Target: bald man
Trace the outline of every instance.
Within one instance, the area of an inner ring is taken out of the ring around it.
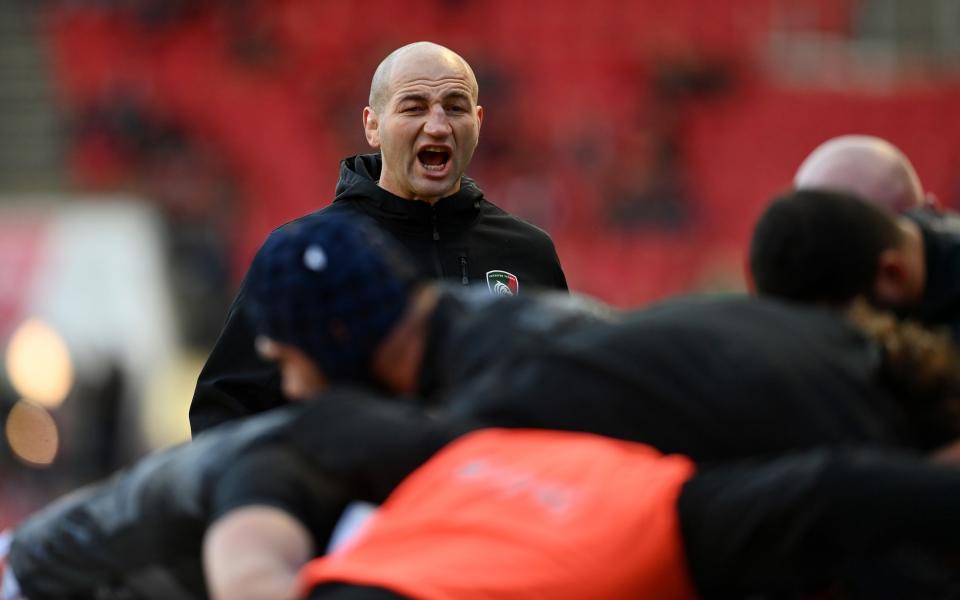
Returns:
[[[936,202],[932,195],[925,195],[916,171],[906,155],[891,143],[878,137],[863,135],[845,135],[828,140],[816,148],[803,162],[795,175],[794,184],[797,189],[818,189],[838,191],[859,196],[884,208],[897,212],[902,212]]]
[[[924,191],[917,173],[907,156],[892,144],[878,137],[863,135],[845,135],[828,140],[816,148],[801,165],[796,174],[794,184],[798,190],[827,191],[851,194],[883,209],[902,215],[898,221],[905,243],[921,247],[922,260],[908,265],[911,271],[904,275],[905,279],[923,282],[923,293],[909,299],[885,298],[887,304],[901,311],[902,315],[929,325],[947,325],[956,340],[960,341],[960,218],[957,214],[941,209],[934,195]]]
[[[428,42],[419,42],[396,49],[379,64],[372,79],[368,104],[361,113],[366,142],[379,153],[353,156],[342,161],[333,204],[281,227],[297,227],[338,214],[362,214],[372,218],[403,245],[425,277],[454,281],[465,286],[476,283],[499,295],[515,295],[529,288],[566,289],[566,281],[551,239],[545,232],[504,212],[485,199],[480,187],[464,174],[477,145],[485,110],[480,106],[478,82],[468,62],[450,49]],[[285,404],[276,367],[256,355],[253,330],[244,316],[245,288],[241,288],[219,339],[201,373],[189,413],[193,434],[225,421]]]

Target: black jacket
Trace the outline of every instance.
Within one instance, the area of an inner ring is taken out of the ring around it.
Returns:
[[[430,406],[442,405],[456,391],[480,379],[477,385],[485,385],[486,374],[500,364],[509,365],[515,355],[533,352],[553,339],[596,324],[620,322],[623,313],[587,296],[554,292],[524,295],[504,301],[490,294],[481,285],[464,288],[444,285],[435,309],[429,321],[429,328],[418,380],[418,398]]]
[[[432,205],[400,198],[376,186],[382,164],[379,155],[360,155],[343,160],[335,199],[331,205],[294,221],[302,224],[334,214],[361,214],[372,218],[406,248],[415,263],[426,277],[455,281],[463,285],[474,283],[485,285],[487,273],[496,270],[507,271],[517,277],[520,296],[529,288],[567,289],[566,281],[551,239],[545,232],[506,213],[489,202],[473,181],[464,176],[459,192]],[[242,287],[229,312],[225,326],[199,377],[190,410],[193,434],[230,419],[265,410],[286,403],[281,394],[278,369],[255,354],[254,334],[245,314],[245,291]]]
[[[905,312],[904,316],[910,317],[928,325],[946,326],[956,341],[960,342],[960,214],[949,212],[943,212],[928,208],[920,208],[908,211],[907,216],[919,226],[923,236],[926,271],[926,285],[923,298],[919,305]]]
[[[734,296],[680,299],[626,316],[622,323],[581,328],[543,343],[524,356],[515,356],[505,368],[485,374],[489,384],[459,388],[449,403],[454,414],[487,420],[495,424],[585,431],[653,445],[662,451],[684,453],[699,461],[726,460],[779,453],[826,444],[915,445],[916,438],[908,417],[882,381],[882,351],[838,314],[828,310],[761,299]],[[497,393],[489,392],[495,381]]]

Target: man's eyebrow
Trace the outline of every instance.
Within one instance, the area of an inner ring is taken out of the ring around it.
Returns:
[[[444,100],[463,100],[469,102],[473,100],[473,96],[463,91],[456,90],[458,91],[452,91],[444,95]]]
[[[396,102],[399,103],[406,101],[418,101],[422,102],[427,100],[427,96],[423,94],[419,93],[412,92],[410,93],[403,94],[397,98]]]
[[[397,97],[396,102],[398,104],[406,101],[423,102],[429,101],[428,95],[418,92],[407,92]],[[464,91],[458,90],[454,90],[443,95],[443,100],[464,100],[469,101],[472,99],[472,95]]]

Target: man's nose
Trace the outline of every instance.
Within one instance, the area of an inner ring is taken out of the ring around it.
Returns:
[[[437,137],[441,136],[445,136],[451,132],[450,122],[448,116],[442,106],[437,105],[430,108],[424,128],[424,132],[429,135]]]

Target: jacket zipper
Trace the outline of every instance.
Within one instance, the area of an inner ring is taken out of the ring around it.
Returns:
[[[432,237],[434,241],[433,248],[433,257],[436,270],[439,278],[443,278],[444,274],[443,265],[440,254],[439,242],[440,238],[437,222],[436,206],[431,206],[431,217]]]
[[[468,271],[468,267],[467,258],[465,254],[460,254],[459,258],[459,262],[461,274],[461,282],[463,286],[467,286],[469,284]]]

